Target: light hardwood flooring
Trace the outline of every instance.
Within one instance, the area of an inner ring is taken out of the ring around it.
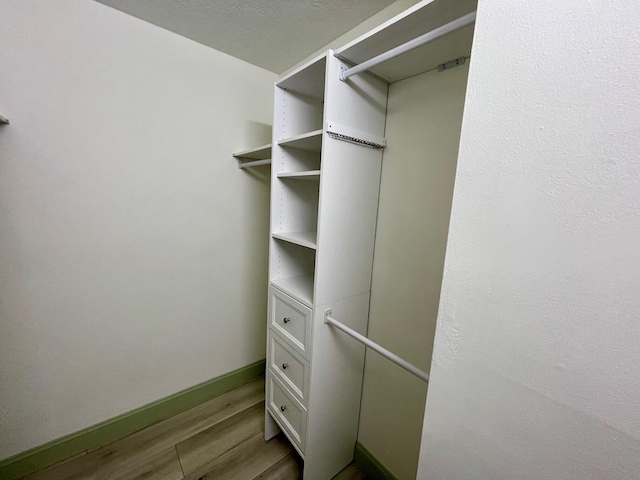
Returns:
[[[63,480],[80,479],[103,480],[258,480],[296,480],[301,478],[301,460],[282,433],[268,442],[264,442],[264,380],[259,380],[227,393],[114,442],[79,454],[24,478],[31,480]],[[364,480],[364,476],[355,466],[348,466],[334,480]]]

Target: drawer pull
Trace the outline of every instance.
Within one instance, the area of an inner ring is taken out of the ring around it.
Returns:
[[[286,324],[290,322],[291,320],[292,319],[288,317],[284,317],[283,320],[284,323]]]
[[[285,362],[285,363],[282,364],[282,368],[285,369],[289,367],[289,364]]]
[[[287,408],[287,406],[286,405],[282,405],[281,407],[280,405],[280,409],[283,413]]]

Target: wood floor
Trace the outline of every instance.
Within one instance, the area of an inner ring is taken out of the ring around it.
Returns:
[[[65,480],[70,479],[115,480],[213,480],[296,480],[301,478],[301,460],[288,442],[281,434],[268,442],[264,442],[264,380],[259,380],[232,391],[119,440],[96,449],[85,452],[24,478],[31,480]],[[364,476],[356,467],[350,466],[337,475],[336,480],[364,480]]]

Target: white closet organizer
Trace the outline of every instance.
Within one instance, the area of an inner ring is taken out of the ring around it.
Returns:
[[[324,325],[324,309],[329,306],[357,331],[366,331],[382,152],[368,144],[383,145],[387,84],[373,77],[362,76],[347,84],[339,80],[339,71],[349,66],[329,52],[276,83],[273,125],[269,309],[266,437],[270,438],[282,428],[305,461],[304,478],[329,479],[352,460],[357,428],[365,347],[338,336]],[[337,139],[336,135],[353,137],[349,142]],[[363,135],[362,145],[354,135]]]
[[[276,82],[272,149],[271,234],[270,239],[265,438],[269,439],[282,430],[303,458],[305,480],[329,480],[352,461],[357,437],[365,347],[335,328],[335,318],[355,332],[366,336],[380,177],[381,171],[388,84],[435,68],[442,63],[469,56],[474,25],[466,26],[371,69],[367,74],[354,75],[344,81],[339,77],[351,67],[475,11],[476,1],[425,0],[402,14],[335,52],[330,50]],[[326,310],[331,310],[331,326],[325,323]]]

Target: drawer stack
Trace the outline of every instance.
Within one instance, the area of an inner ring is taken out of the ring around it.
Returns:
[[[309,380],[309,367],[311,338],[311,309],[271,285],[269,296],[270,323],[268,331],[267,360],[268,368],[266,390],[267,408],[278,424],[284,431],[302,456],[304,456]]]

